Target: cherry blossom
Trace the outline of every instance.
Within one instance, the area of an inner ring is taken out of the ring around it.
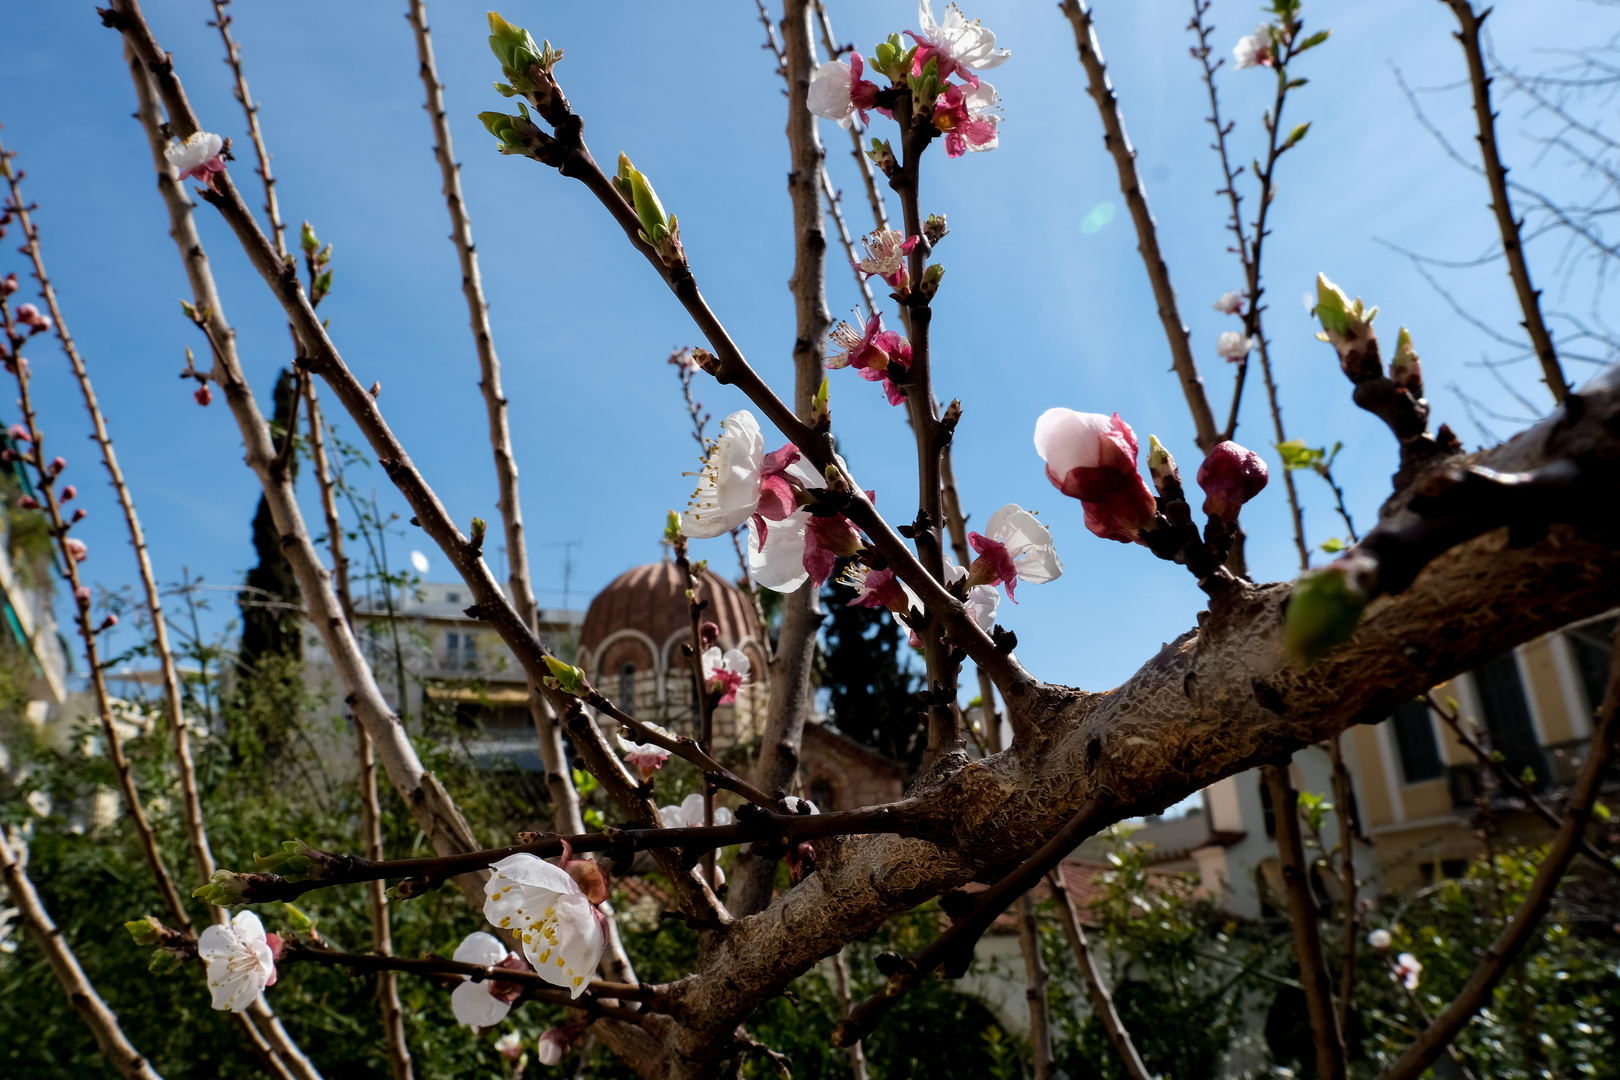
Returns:
[[[1137,468],[1138,445],[1133,430],[1115,413],[1110,417],[1061,408],[1047,409],[1037,421],[1034,438],[1037,451],[1046,462],[1047,479],[1062,492],[1082,502],[1087,528],[1099,537],[1126,543],[1139,542],[1139,532],[1152,526],[1157,514],[1157,502]]]
[[[1368,939],[1369,945],[1376,949],[1383,950],[1389,949],[1393,941],[1392,934],[1387,929],[1379,928],[1369,932]]]
[[[745,653],[735,649],[722,651],[717,644],[704,651],[701,656],[706,684],[711,693],[718,692],[722,694],[716,704],[729,704],[735,701],[738,689],[748,679],[751,663]]]
[[[1394,977],[1401,981],[1407,990],[1415,990],[1418,984],[1423,966],[1412,953],[1403,953],[1398,956]]]
[[[1230,362],[1234,362],[1244,359],[1255,346],[1255,338],[1245,336],[1241,331],[1226,331],[1218,335],[1216,345],[1216,353]]]
[[[205,962],[207,983],[211,992],[213,1009],[241,1013],[253,1004],[265,989],[276,982],[275,954],[280,948],[280,937],[266,933],[257,915],[244,909],[229,924],[208,926],[198,938],[198,955]]]
[[[1273,47],[1274,27],[1263,23],[1258,26],[1254,34],[1240,38],[1233,50],[1236,70],[1260,66],[1271,66],[1274,60]]]
[[[478,981],[465,979],[451,993],[452,1011],[458,1023],[476,1029],[492,1027],[502,1022],[509,1013],[512,1003],[521,993],[522,985],[489,979]],[[522,958],[512,952],[495,936],[479,930],[467,936],[454,952],[452,959],[460,963],[525,971],[529,968]]]
[[[870,608],[884,608],[903,616],[914,608],[923,608],[922,603],[915,593],[889,569],[873,570],[856,564],[848,569],[841,580],[856,590],[856,596],[847,602],[846,606],[860,606]]]
[[[831,333],[831,339],[841,350],[825,358],[827,368],[855,367],[867,381],[882,381],[890,405],[897,405],[905,400],[905,391],[891,378],[891,368],[897,365],[902,371],[909,370],[912,362],[911,344],[896,332],[883,330],[881,313],[874,313],[866,324],[864,331],[858,331],[846,322],[840,322]]]
[[[907,237],[899,230],[878,229],[862,238],[867,257],[857,262],[852,262],[853,267],[867,277],[877,276],[902,294],[909,292],[907,258],[920,240],[915,236]]]
[[[637,768],[645,779],[666,763],[670,755],[669,751],[655,744],[634,742],[633,738],[627,739],[623,729],[615,733],[615,738],[627,762]],[[655,724],[644,725],[661,735],[671,739],[675,738],[674,734]],[[623,707],[629,703],[618,703]]]
[[[574,877],[566,870],[527,853],[517,853],[492,865],[493,876],[486,883],[485,917],[494,925],[519,933],[524,955],[544,980],[565,988],[577,999],[599,963],[605,944],[603,918]]]
[[[987,535],[970,531],[968,540],[979,556],[968,569],[968,587],[1004,585],[1009,599],[1014,599],[1014,586],[1019,579],[1034,584],[1050,582],[1061,576],[1062,568],[1048,530],[1040,524],[1035,515],[1015,504],[1007,504],[992,514],[987,524]]]
[[[1228,440],[1217,444],[1206,457],[1197,474],[1197,482],[1207,495],[1202,510],[1212,517],[1228,522],[1236,521],[1243,505],[1258,494],[1268,484],[1269,474],[1265,461],[1257,454]]]
[[[558,1065],[571,1048],[572,1040],[564,1029],[549,1029],[540,1036],[536,1051],[537,1057],[541,1064],[549,1067]]]
[[[27,429],[20,424],[12,424],[7,431],[7,436],[12,440],[16,442],[27,442],[31,441],[31,437]]]
[[[970,151],[978,152],[996,149],[999,144],[998,128],[1000,117],[990,111],[998,104],[999,98],[991,84],[984,82],[965,91],[959,85],[951,84],[936,101],[933,122],[944,134],[948,159],[955,159]]]
[[[660,816],[667,828],[695,828],[704,826],[704,798],[701,793],[695,792],[686,796],[681,804],[659,807]],[[714,824],[718,826],[731,824],[733,820],[732,812],[724,806],[716,805],[714,809]]]
[[[995,617],[999,604],[1000,594],[994,585],[970,585],[965,602],[966,607],[982,630],[989,632],[995,624]]]
[[[811,113],[834,121],[847,130],[852,128],[856,112],[863,126],[869,122],[868,111],[878,108],[875,98],[879,88],[876,84],[863,79],[864,59],[858,52],[852,52],[849,63],[835,59],[819,66],[810,81],[807,98],[807,107]]]
[[[1223,293],[1213,305],[1213,309],[1218,312],[1229,315],[1241,313],[1246,301],[1244,294],[1234,290]]]
[[[76,538],[70,538],[65,541],[65,545],[70,556],[77,562],[83,562],[88,558],[87,547],[83,541]]]
[[[16,321],[20,324],[30,328],[31,335],[35,335],[49,331],[53,324],[52,319],[47,315],[39,311],[35,304],[25,303],[18,306],[16,310]]]
[[[172,144],[165,149],[165,156],[171,166],[177,170],[179,179],[193,178],[206,184],[211,182],[213,174],[224,171],[226,166],[221,156],[225,140],[215,134],[197,131],[182,143]]]
[[[810,576],[805,567],[806,531],[810,515],[808,510],[799,510],[769,529],[768,535],[761,532],[753,521],[749,521],[749,573],[755,585],[782,593],[795,592]]]
[[[743,410],[726,417],[721,426],[721,433],[705,456],[697,488],[682,519],[682,531],[687,537],[708,538],[720,536],[743,523],[756,511],[764,462],[763,436],[756,420],[749,411]]]
[[[496,1051],[511,1060],[516,1060],[522,1054],[522,1037],[516,1032],[509,1032],[495,1041],[494,1046]]]
[[[978,87],[979,81],[976,72],[992,69],[1005,62],[1011,56],[1009,51],[995,49],[996,36],[976,20],[968,20],[954,3],[947,7],[943,22],[936,22],[929,0],[919,0],[919,33],[905,32],[917,45],[912,74],[919,77],[930,59],[938,58],[938,77],[943,81],[955,73],[971,86]]]

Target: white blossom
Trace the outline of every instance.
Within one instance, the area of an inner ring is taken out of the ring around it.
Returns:
[[[570,1047],[566,1038],[552,1029],[542,1034],[537,1045],[537,1058],[541,1064],[549,1067],[558,1065]]]
[[[452,1011],[458,1023],[475,1029],[492,1027],[504,1020],[510,1011],[511,1004],[494,996],[492,981],[487,979],[476,982],[468,979],[453,989],[451,996]],[[492,967],[507,959],[508,949],[499,939],[489,933],[478,931],[467,936],[454,952],[452,959],[457,962]]]
[[[1369,932],[1368,939],[1369,945],[1376,949],[1387,950],[1392,944],[1392,935],[1387,929],[1379,928]]]
[[[761,474],[764,464],[764,442],[760,427],[750,412],[742,409],[723,420],[721,433],[704,460],[698,486],[682,519],[682,534],[694,538],[711,538],[721,536],[749,519],[757,507]]]
[[[485,917],[496,926],[518,932],[525,957],[544,980],[569,990],[573,997],[579,997],[599,964],[605,941],[598,914],[572,876],[559,867],[527,853],[517,853],[492,865],[493,876],[486,883]]]
[[[206,964],[206,975],[214,1009],[241,1013],[256,1001],[264,989],[276,981],[276,968],[271,947],[259,917],[251,911],[243,910],[227,925],[210,925],[198,937],[198,955]]]
[[[1011,57],[1009,51],[996,49],[996,36],[977,20],[968,20],[954,3],[948,6],[942,23],[935,20],[929,0],[919,0],[919,34],[906,33],[920,45],[916,59],[919,66],[926,63],[929,56],[939,56],[939,78],[944,79],[958,71],[973,86],[978,82],[975,72],[994,69]]]
[[[174,143],[165,148],[165,157],[182,179],[190,176],[205,181],[207,173],[221,171],[225,168],[220,158],[224,143],[223,137],[212,133],[196,131],[182,143]]]
[[[1418,984],[1423,966],[1412,953],[1401,953],[1397,959],[1395,977],[1403,982],[1406,989],[1414,991]]]
[[[680,805],[672,805],[659,807],[660,816],[666,828],[695,828],[704,826],[704,799],[701,793],[694,792],[685,797]],[[714,822],[715,826],[732,824],[733,816],[728,808],[717,805],[714,810]]]
[[[1232,361],[1244,359],[1255,346],[1255,340],[1238,331],[1227,331],[1222,333],[1217,337],[1216,348],[1217,355]]]
[[[1232,289],[1222,294],[1213,305],[1213,309],[1223,314],[1236,314],[1242,311],[1245,301],[1244,293]]]
[[[1236,70],[1271,64],[1273,45],[1273,27],[1268,24],[1261,23],[1256,29],[1254,34],[1240,38],[1233,50]]]
[[[13,922],[20,913],[20,909],[13,907],[0,909],[0,953],[14,953],[17,947],[17,942],[12,937]]]
[[[508,1032],[495,1041],[494,1047],[497,1052],[511,1059],[517,1059],[521,1053],[522,1041],[521,1036],[516,1032]]]

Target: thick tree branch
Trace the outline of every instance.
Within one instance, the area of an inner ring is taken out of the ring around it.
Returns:
[[[1131,1080],[1152,1080],[1114,1004],[1112,996],[1103,979],[1074,905],[1074,901],[1062,879],[1061,870],[1053,870],[1047,879],[1059,904],[1059,919],[1061,927],[1074,953],[1091,1001],[1093,1014],[1101,1025]]]
[[[1467,62],[1482,161],[1491,196],[1491,208],[1496,220],[1511,278],[1524,319],[1523,323],[1541,367],[1544,381],[1556,402],[1562,402],[1570,389],[1562,371],[1553,341],[1544,321],[1539,302],[1540,292],[1534,288],[1523,250],[1520,221],[1514,218],[1507,181],[1507,170],[1502,162],[1495,132],[1496,115],[1492,107],[1489,90],[1491,81],[1487,73],[1480,40],[1480,28],[1491,9],[1476,14],[1469,0],[1444,0],[1458,20],[1460,30],[1454,35],[1462,46]]]
[[[123,1032],[115,1015],[95,991],[61,932],[49,916],[22,865],[20,839],[15,843],[0,827],[0,870],[8,891],[9,901],[18,908],[21,922],[28,929],[70,1002],[90,1029],[103,1056],[127,1080],[162,1080],[161,1076],[133,1046]]]
[[[1260,771],[1271,797],[1284,889],[1288,906],[1300,982],[1305,994],[1316,1059],[1317,1072],[1321,1080],[1343,1080],[1346,1074],[1344,1038],[1334,1008],[1330,980],[1322,950],[1317,906],[1312,891],[1308,864],[1304,851],[1297,793],[1287,773],[1288,765],[1267,764]]]

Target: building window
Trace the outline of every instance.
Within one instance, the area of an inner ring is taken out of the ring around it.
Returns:
[[[1546,782],[1547,769],[1539,749],[1530,712],[1515,657],[1511,652],[1482,666],[1473,673],[1481,708],[1491,739],[1491,748],[1503,755],[1505,768],[1514,776],[1522,777],[1526,768],[1532,771],[1538,784]]]
[[[1586,694],[1588,711],[1595,710],[1604,697],[1611,672],[1613,641],[1618,619],[1611,618],[1582,626],[1567,633],[1583,688]]]
[[[446,666],[452,669],[458,668],[460,661],[459,649],[460,643],[460,635],[455,632],[448,632],[445,639],[446,649]]]
[[[460,599],[460,595],[459,592],[447,592],[445,595],[445,603],[459,603]]]
[[[464,664],[473,665],[477,663],[477,635],[470,633],[464,633],[463,638],[462,651]]]
[[[809,797],[819,810],[826,812],[836,809],[836,802],[833,784],[826,777],[821,777],[814,780],[810,786]]]
[[[1276,834],[1276,822],[1275,811],[1269,786],[1262,775],[1259,780],[1259,789],[1262,807],[1265,836],[1274,838]]]
[[[1441,777],[1444,772],[1427,705],[1419,700],[1411,700],[1395,708],[1391,718],[1405,784],[1412,784]]]
[[[620,668],[619,678],[618,707],[628,715],[635,716],[635,665],[631,662],[627,662]]]

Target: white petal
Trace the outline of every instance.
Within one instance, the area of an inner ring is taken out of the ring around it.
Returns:
[[[209,925],[198,938],[198,954],[204,961],[210,962],[216,959],[228,960],[239,952],[239,942],[233,928],[227,925]]]
[[[580,889],[571,876],[557,866],[531,854],[517,853],[491,865],[495,875],[486,886],[487,893],[492,884],[503,877],[519,884],[537,887],[561,893],[579,893]]]
[[[241,1013],[253,1004],[263,990],[263,981],[251,970],[231,970],[221,963],[216,971],[215,965],[209,964],[208,981],[211,994],[211,1004],[214,1009]]]
[[[510,1005],[490,995],[487,981],[476,983],[468,981],[456,987],[451,994],[452,1011],[459,1024],[475,1028],[495,1026],[505,1019],[510,1010]]]
[[[947,562],[945,565],[945,584],[949,586],[966,577],[968,572],[965,568],[958,565],[953,562]]]
[[[247,945],[266,944],[266,935],[261,922],[257,915],[250,910],[244,910],[233,917],[232,924],[237,940]]]
[[[688,823],[688,827],[700,827],[704,825],[704,796],[700,793],[694,792],[683,798],[680,809],[684,820]]]
[[[507,947],[495,936],[481,930],[468,935],[454,951],[452,959],[457,962],[486,966],[492,966],[504,960],[508,953]]]
[[[666,805],[659,808],[659,815],[666,828],[687,828],[682,807],[677,805]]]
[[[1053,408],[1045,411],[1037,421],[1034,437],[1036,450],[1060,481],[1075,467],[1096,467],[1099,459],[1099,438],[1111,431],[1111,418],[1099,414],[1085,413],[1063,408]]]
[[[851,98],[851,89],[853,74],[851,66],[844,61],[832,60],[819,66],[811,78],[807,95],[807,108],[812,114],[843,123],[849,119],[854,110]]]
[[[701,655],[702,667],[705,678],[712,678],[715,673],[722,665],[722,650],[716,645],[705,650]]]
[[[982,629],[988,631],[993,627],[1001,593],[992,585],[977,585],[969,589],[966,605]]]
[[[993,537],[1006,545],[1017,569],[1020,580],[1032,583],[1045,583],[1055,579],[1062,574],[1062,566],[1056,554],[1050,533],[1031,512],[1025,511],[1012,503],[993,514],[989,525]]]
[[[764,457],[763,437],[757,422],[747,410],[741,410],[723,420],[721,434],[705,461],[691,505],[682,516],[682,532],[695,539],[717,537],[740,525],[754,513],[759,500],[759,479]]]
[[[746,678],[750,674],[751,663],[746,654],[739,650],[733,649],[727,651],[724,655],[724,666],[728,670]]]
[[[719,826],[728,825],[732,823],[734,819],[731,811],[726,807],[716,805],[714,812],[714,825]]]
[[[584,992],[586,984],[594,975],[604,949],[604,938],[592,907],[582,894],[560,897],[554,908],[554,922],[550,923],[555,943],[537,933],[533,942],[525,942],[525,954],[543,979],[566,989],[576,998]]]
[[[753,521],[749,521],[749,558],[750,572],[756,585],[783,593],[791,593],[801,587],[810,576],[803,566],[806,524],[809,516],[808,511],[797,511],[782,521],[769,523],[768,536],[762,552],[759,543],[757,530]]]

